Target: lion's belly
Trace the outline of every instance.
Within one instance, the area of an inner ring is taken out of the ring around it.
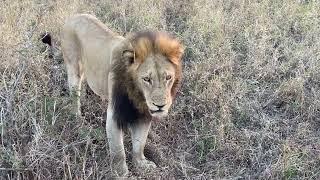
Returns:
[[[87,72],[85,73],[86,75],[87,82],[89,86],[93,91],[93,92],[99,96],[103,99],[107,99],[108,97],[108,77],[107,79],[108,71],[106,76],[105,73],[97,71],[93,72]]]
[[[92,54],[87,54],[84,58],[84,72],[86,80],[89,86],[93,91],[93,92],[101,97],[101,98],[106,99],[108,98],[108,76],[110,69],[110,65],[108,56],[111,56],[107,53],[97,53],[99,52]]]
[[[91,47],[83,48],[89,51],[83,51],[83,58],[82,60],[84,67],[85,76],[88,84],[93,91],[103,99],[107,99],[108,97],[108,76],[111,69],[111,61],[112,51],[115,46],[120,42],[121,42],[122,38],[114,37],[114,38],[106,40],[105,38],[104,42],[106,43],[97,43],[98,45],[91,43],[90,46]]]

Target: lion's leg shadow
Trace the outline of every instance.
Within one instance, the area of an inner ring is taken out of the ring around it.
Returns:
[[[132,140],[132,155],[133,163],[138,169],[142,168],[145,169],[156,168],[156,164],[155,163],[151,161],[146,159],[144,154],[144,150],[148,134],[151,125],[151,121],[143,121],[135,124],[130,127],[131,136]]]

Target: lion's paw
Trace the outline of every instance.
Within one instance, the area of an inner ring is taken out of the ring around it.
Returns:
[[[135,166],[140,169],[140,168],[147,169],[152,169],[157,167],[155,163],[151,161],[144,159],[142,160],[136,160],[135,162]]]
[[[128,167],[126,163],[125,162],[125,161],[121,162],[117,163],[119,164],[114,164],[113,167],[114,173],[118,175],[116,176],[125,177],[129,174],[129,172]]]

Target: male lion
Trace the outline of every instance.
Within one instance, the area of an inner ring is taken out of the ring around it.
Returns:
[[[147,31],[145,32],[139,32],[125,38],[114,33],[110,30],[101,22],[93,16],[84,14],[80,14],[68,19],[62,29],[62,52],[67,70],[69,86],[72,95],[76,97],[75,104],[75,112],[80,115],[80,97],[81,82],[85,77],[90,88],[103,99],[108,99],[106,130],[112,159],[111,164],[114,172],[123,176],[128,173],[123,141],[123,128],[128,128],[131,132],[133,148],[133,164],[139,168],[149,168],[156,167],[155,163],[146,159],[144,155],[144,148],[152,119],[166,116],[176,93],[181,79],[181,57],[184,51],[178,41],[170,37],[164,33]]]

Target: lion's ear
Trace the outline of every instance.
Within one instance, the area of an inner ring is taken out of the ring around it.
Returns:
[[[124,50],[122,53],[122,55],[126,63],[129,65],[133,64],[135,59],[135,54],[133,50]]]

